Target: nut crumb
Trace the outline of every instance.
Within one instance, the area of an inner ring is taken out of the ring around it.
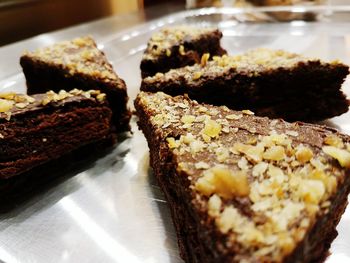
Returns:
[[[201,58],[201,66],[204,67],[205,67],[210,57],[210,54],[208,53],[204,53]]]

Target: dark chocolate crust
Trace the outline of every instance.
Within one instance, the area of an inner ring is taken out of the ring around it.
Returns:
[[[99,90],[107,95],[108,101],[113,113],[112,119],[116,132],[121,132],[130,130],[129,124],[131,113],[127,107],[128,97],[125,83],[113,70],[112,66],[108,61],[103,52],[98,49],[96,44],[92,38],[86,37],[61,44],[59,43],[50,47],[30,53],[26,53],[20,57],[20,63],[26,78],[27,88],[27,94],[33,94],[42,93],[51,90],[58,92],[63,89],[66,90],[78,89],[83,90],[90,90],[92,89]],[[59,53],[63,60],[57,62],[51,53],[52,50]],[[69,58],[76,56],[70,60],[74,63],[70,63],[65,64],[63,58]],[[94,54],[89,58],[89,53]],[[46,49],[50,51],[45,54]]]
[[[341,90],[341,86],[349,72],[349,67],[341,63],[324,63],[318,60],[301,60],[291,65],[272,68],[252,64],[256,69],[233,67],[214,70],[215,64],[208,61],[208,66],[202,68],[198,65],[171,71],[161,76],[143,79],[140,90],[153,92],[162,91],[171,95],[187,94],[191,98],[201,102],[216,105],[225,105],[230,108],[238,110],[249,109],[259,116],[266,116],[270,118],[280,118],[290,121],[299,121],[314,122],[340,115],[348,111],[349,102]]]
[[[188,161],[190,164],[193,160],[197,162],[202,159],[207,162],[209,157],[196,157],[186,153],[182,157],[169,147],[169,138],[178,138],[189,133],[188,128],[185,129],[178,125],[175,118],[171,124],[155,124],[156,121],[161,120],[161,112],[146,103],[144,99],[148,96],[152,101],[152,96],[142,93],[135,99],[135,105],[139,119],[138,125],[145,135],[150,149],[150,163],[161,188],[165,195],[170,207],[174,224],[177,234],[180,253],[185,262],[240,262],[238,255],[244,255],[239,243],[230,245],[231,234],[225,234],[220,232],[213,219],[208,215],[207,208],[202,199],[194,189],[192,181],[198,176],[196,172],[186,172],[180,168],[180,162]],[[320,209],[314,221],[309,226],[302,239],[298,242],[293,250],[286,254],[279,260],[275,260],[269,257],[253,258],[254,247],[248,257],[242,257],[248,262],[317,262],[323,259],[327,253],[331,243],[337,234],[336,227],[345,209],[350,188],[349,170],[340,167],[336,162],[329,160],[329,164],[333,166],[335,170],[342,170],[342,176],[338,177],[337,190],[329,198],[330,205],[327,210]],[[243,114],[243,116],[230,125],[239,130],[231,136],[236,140],[244,140],[247,133],[255,137],[268,135],[272,123],[278,133],[285,132],[292,134],[293,141],[298,144],[307,145],[315,152],[319,152],[324,140],[327,136],[337,136],[347,143],[350,142],[349,137],[339,133],[335,130],[323,126],[301,123],[290,124],[281,120],[272,120]],[[251,204],[238,197],[234,202],[235,207],[243,214],[249,217]],[[196,107],[197,104],[181,96],[173,98],[159,96],[161,101],[169,100],[175,102],[181,108],[188,101],[189,108]],[[218,110],[217,117],[225,113],[225,109],[203,104],[204,108]],[[231,111],[224,114],[241,114],[237,112]],[[177,109],[175,115],[181,114],[181,109]],[[188,171],[194,171],[190,167]],[[226,205],[231,204],[229,200]],[[174,107],[169,104],[169,108]]]
[[[36,167],[69,153],[83,146],[105,140],[112,142],[111,127],[111,111],[105,99],[99,100],[91,94],[65,95],[68,97],[59,96],[53,99],[52,92],[51,95],[43,94],[34,95],[30,98],[35,99],[24,107],[18,108],[15,106],[7,112],[0,114],[0,129],[1,133],[0,146],[0,180],[6,180],[17,176]]]
[[[217,29],[212,30],[195,37],[189,34],[184,37],[184,39],[173,44],[170,48],[161,50],[159,55],[155,56],[148,56],[152,51],[154,44],[152,41],[149,42],[140,66],[142,78],[154,75],[159,72],[166,72],[172,69],[183,67],[188,65],[192,65],[201,61],[201,58],[204,53],[208,53],[212,55],[216,55],[220,56],[226,54],[226,50],[223,49],[220,44],[220,40],[222,37],[222,32]],[[169,34],[175,34],[176,30],[180,30],[176,27],[172,28],[169,28]],[[193,33],[196,33],[196,28],[193,28]],[[180,51],[180,46],[183,46],[183,51]]]

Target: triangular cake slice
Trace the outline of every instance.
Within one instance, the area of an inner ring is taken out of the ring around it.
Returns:
[[[104,53],[98,49],[96,43],[92,38],[87,36],[68,41],[60,42],[50,46],[38,49],[32,52],[26,52],[21,56],[20,63],[26,78],[28,94],[42,93],[51,90],[57,92],[62,89],[66,90],[79,89],[85,90],[96,89],[100,90],[107,95],[108,102],[113,112],[112,120],[115,126],[116,132],[130,130],[129,121],[131,115],[127,107],[128,96],[125,83],[114,71],[112,66],[108,61]]]
[[[213,61],[207,61],[208,56],[203,56],[201,63],[169,71],[163,74],[159,73],[152,77],[145,78],[142,82],[141,90],[154,92],[161,91],[173,95],[181,95],[187,93],[191,98],[201,102],[217,105],[224,105],[235,110],[249,109],[259,116],[266,116],[272,118],[281,118],[291,121],[318,121],[342,114],[348,110],[348,101],[341,90],[341,86],[349,71],[348,66],[336,61],[326,62],[279,50],[259,48],[252,50],[240,55],[232,56],[213,57]]]
[[[347,198],[350,188],[349,168],[350,164],[350,138],[330,128],[304,123],[288,123],[283,121],[254,116],[251,111],[233,111],[224,106],[219,107],[200,104],[182,96],[172,97],[161,92],[155,93],[141,92],[135,100],[135,105],[139,119],[138,123],[147,139],[150,150],[151,165],[170,206],[182,256],[186,262],[309,262],[323,257],[337,233],[335,228],[347,204]]]
[[[206,53],[209,53],[213,55],[222,55],[227,53],[222,47],[221,49],[220,40],[222,37],[222,32],[216,28],[204,27],[199,27],[187,25],[177,25],[163,28],[159,31],[153,34],[148,43],[140,65],[142,77],[152,76],[159,72],[166,72],[172,69],[194,64],[200,62],[202,55]]]

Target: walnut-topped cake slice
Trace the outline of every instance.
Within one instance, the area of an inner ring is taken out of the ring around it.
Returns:
[[[291,121],[318,121],[339,115],[348,111],[348,101],[341,90],[341,86],[349,72],[349,67],[337,61],[326,62],[279,50],[273,50],[260,48],[252,50],[240,55],[232,56],[214,56],[212,61],[208,61],[208,56],[203,56],[201,63],[177,69],[164,73],[159,73],[152,77],[145,78],[141,85],[141,90],[154,92],[159,91],[174,95],[188,94],[190,98],[206,103],[217,105],[225,105],[235,110],[249,109],[259,116],[266,116],[272,118],[281,118]]]
[[[135,101],[135,105],[139,119],[138,124],[146,136],[150,150],[151,165],[169,204],[177,233],[180,251],[186,262],[310,262],[322,258],[326,253],[337,233],[335,228],[347,204],[347,197],[350,190],[350,138],[332,129],[322,126],[303,123],[292,123],[255,116],[250,110],[234,111],[224,106],[219,107],[200,104],[182,96],[172,97],[161,92],[155,93],[140,92]]]
[[[0,184],[1,192],[3,191],[2,187],[10,178],[16,178],[22,174],[34,168],[59,158],[86,145],[95,144],[104,141],[112,145],[113,141],[113,137],[111,133],[111,117],[112,113],[106,100],[106,95],[97,90],[84,91],[76,89],[68,92],[62,90],[58,93],[51,91],[42,94],[28,95],[12,93],[4,93],[0,94]]]
[[[28,94],[42,93],[51,90],[57,92],[63,89],[70,90],[75,88],[84,90],[97,89],[106,94],[111,108],[113,112],[112,120],[117,132],[129,130],[129,122],[131,114],[127,107],[128,96],[125,83],[114,71],[112,66],[108,61],[104,53],[98,49],[94,40],[90,37],[82,37],[69,41],[65,41],[46,47],[38,49],[32,52],[26,52],[21,56],[20,63],[26,78]]]
[[[163,28],[158,32],[154,33],[148,43],[141,62],[141,69],[142,77],[152,76],[159,72],[166,72],[172,69],[194,64],[200,62],[202,55],[206,53],[209,53],[213,55],[222,55],[227,53],[220,45],[220,40],[222,37],[222,33],[216,28],[190,26],[188,25],[182,25],[180,26],[172,26]]]

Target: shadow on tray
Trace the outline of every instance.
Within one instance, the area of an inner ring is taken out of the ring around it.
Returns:
[[[61,188],[59,192],[53,188],[63,183],[74,176],[82,172],[89,170],[92,176],[102,174],[101,167],[95,172],[93,168],[99,159],[112,155],[116,152],[120,155],[124,155],[128,152],[121,152],[115,147],[119,145],[128,138],[125,134],[118,137],[118,143],[114,145],[110,139],[87,145],[80,148],[55,160],[49,162],[13,178],[0,181],[0,220],[5,218],[14,217],[18,214],[45,198],[45,202],[40,202],[40,207],[36,207],[36,211],[44,207],[57,202],[63,197],[77,190],[81,185],[75,180]],[[56,193],[50,194],[51,190]]]
[[[157,182],[157,180],[153,172],[152,168],[149,167],[148,172],[148,183],[150,187],[152,195],[156,201],[158,210],[159,210],[159,214],[161,218],[162,224],[167,235],[165,242],[165,246],[171,255],[170,259],[169,257],[170,262],[175,263],[182,262],[181,257],[180,259],[177,241],[177,237],[175,229],[173,225],[171,214],[168,204],[162,191]]]

